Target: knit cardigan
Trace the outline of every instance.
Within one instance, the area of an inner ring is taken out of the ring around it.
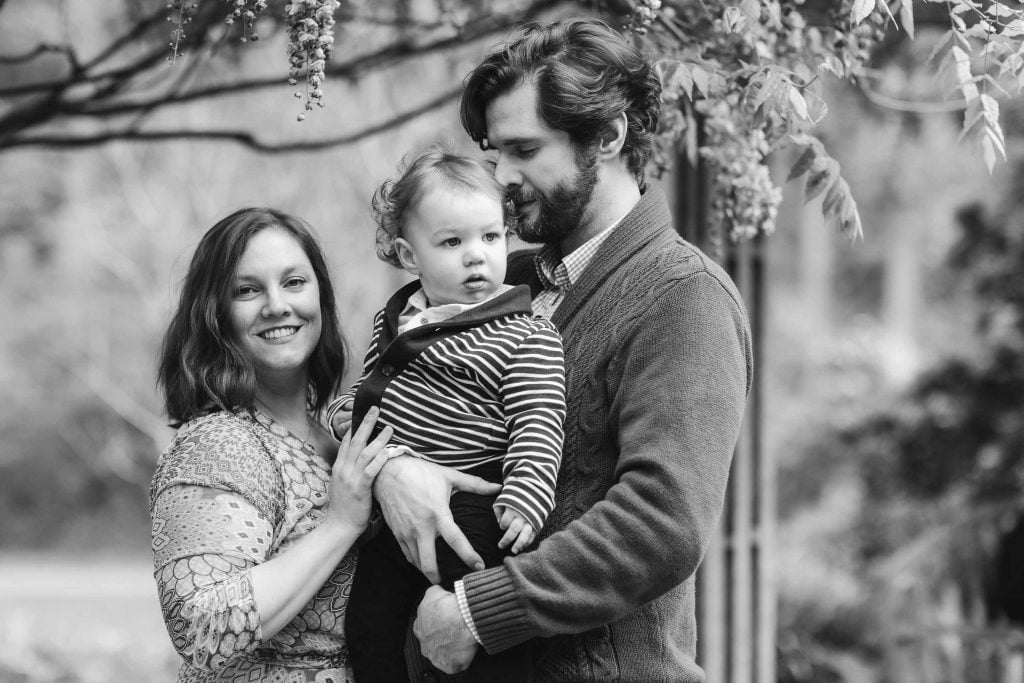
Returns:
[[[624,681],[700,683],[705,676],[696,662],[695,573],[721,514],[731,460],[752,378],[752,350],[748,316],[733,282],[717,264],[674,232],[666,200],[659,189],[650,189],[609,237],[551,317],[564,339],[568,401],[563,463],[556,486],[556,506],[535,550],[507,558],[502,565],[466,575],[464,583],[469,609],[484,648],[492,654],[539,635],[542,639],[533,681]],[[529,284],[535,293],[540,287],[531,252],[511,257],[508,282]]]

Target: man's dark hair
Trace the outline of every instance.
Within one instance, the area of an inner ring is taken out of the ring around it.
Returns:
[[[625,112],[628,126],[623,152],[629,169],[643,188],[645,166],[650,157],[660,112],[661,85],[652,64],[620,34],[601,21],[590,19],[566,19],[549,24],[525,23],[516,28],[502,44],[493,49],[466,78],[461,104],[461,121],[468,134],[485,149],[487,136],[485,110],[490,101],[529,81],[537,88],[540,118],[550,127],[567,132],[577,149],[591,147],[606,131],[610,123]]]
[[[309,259],[318,284],[322,327],[320,338],[309,359],[309,407],[318,414],[338,390],[346,364],[346,347],[341,333],[334,292],[324,254],[309,227],[298,218],[268,208],[246,208],[233,213],[209,229],[196,248],[183,284],[178,306],[163,340],[158,369],[158,383],[163,389],[167,413],[174,427],[197,417],[218,410],[232,410],[251,407],[255,399],[256,375],[252,360],[232,332],[229,313],[237,265],[253,236],[267,228],[280,228],[293,236]]]

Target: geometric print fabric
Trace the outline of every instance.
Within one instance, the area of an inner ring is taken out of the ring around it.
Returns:
[[[354,549],[348,553],[322,588],[299,614],[268,642],[261,644],[260,621],[247,569],[275,556],[317,526],[323,517],[330,468],[312,445],[302,441],[264,412],[258,410],[214,413],[183,424],[171,445],[160,457],[150,493],[155,576],[166,625],[173,644],[184,660],[177,679],[179,683],[206,683],[217,681],[345,682],[351,679],[343,633],[344,613],[356,560]]]

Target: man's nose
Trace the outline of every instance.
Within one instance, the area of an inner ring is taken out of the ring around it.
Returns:
[[[503,155],[499,154],[495,168],[495,177],[501,185],[507,188],[518,186],[522,184],[522,178],[517,168]]]

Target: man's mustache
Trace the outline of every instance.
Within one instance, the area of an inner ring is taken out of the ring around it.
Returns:
[[[518,222],[524,218],[519,208],[525,203],[539,199],[538,194],[528,191],[518,190],[508,194],[506,201],[506,214],[511,221]]]

